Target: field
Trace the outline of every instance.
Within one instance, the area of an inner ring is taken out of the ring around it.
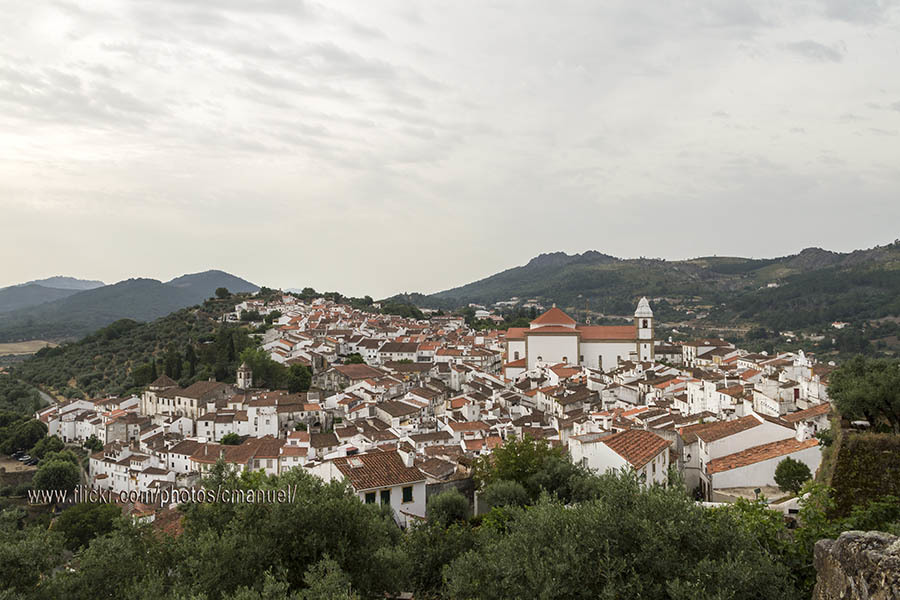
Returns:
[[[57,344],[41,340],[30,340],[30,341],[10,343],[0,343],[0,356],[17,355],[34,354],[39,350],[47,346],[56,347]]]

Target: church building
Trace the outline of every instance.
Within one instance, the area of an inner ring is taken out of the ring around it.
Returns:
[[[540,364],[552,365],[562,363],[597,369],[611,369],[616,367],[620,360],[652,361],[654,357],[653,313],[646,298],[642,298],[638,304],[632,325],[616,326],[600,326],[578,325],[575,320],[555,306],[533,320],[528,328],[511,328],[507,331],[506,340],[507,362],[504,366],[504,376],[511,378]]]

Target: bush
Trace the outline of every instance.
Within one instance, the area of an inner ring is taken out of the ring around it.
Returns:
[[[798,493],[805,482],[811,479],[811,471],[807,465],[790,457],[786,457],[777,465],[774,478],[779,487],[784,491],[788,491],[794,494]]]
[[[457,522],[463,522],[467,520],[470,512],[469,501],[457,489],[453,488],[434,496],[427,501],[426,512],[427,518],[430,523],[435,523],[445,527]]]

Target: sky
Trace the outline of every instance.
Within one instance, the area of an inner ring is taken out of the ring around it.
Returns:
[[[60,274],[113,282],[138,275],[162,280],[215,267],[269,287],[305,287],[380,298],[402,291],[433,292],[471,282],[546,252],[595,250],[622,257],[782,256],[812,245],[842,252],[890,242],[900,236],[900,13],[897,1],[851,0],[749,2],[724,0],[611,1],[364,1],[250,0],[0,1],[0,286]]]

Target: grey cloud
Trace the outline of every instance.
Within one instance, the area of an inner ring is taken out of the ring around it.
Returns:
[[[829,46],[810,40],[804,40],[784,45],[786,49],[803,57],[816,62],[838,62],[842,61],[846,52],[845,46],[841,43]]]
[[[900,3],[896,0],[822,0],[825,15],[834,19],[855,23],[872,24],[884,20],[887,14],[898,7]]]
[[[105,125],[114,123],[135,125],[144,124],[148,118],[165,114],[165,106],[141,99],[135,95],[111,85],[105,81],[97,82],[86,81],[74,74],[51,68],[36,70],[17,69],[7,66],[0,69],[0,100],[15,109],[20,116],[62,123],[90,123],[96,125]]]

